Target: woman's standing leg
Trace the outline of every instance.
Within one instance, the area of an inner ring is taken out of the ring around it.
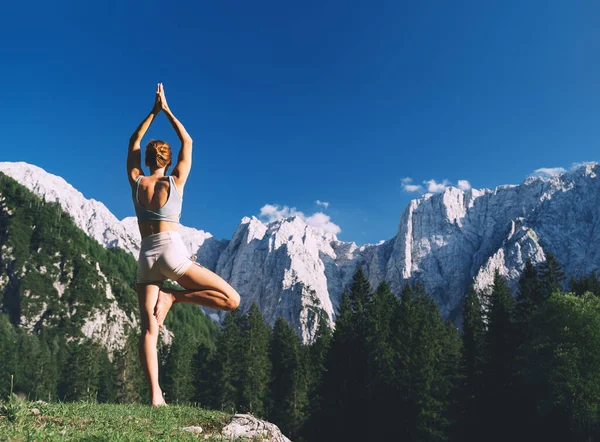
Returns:
[[[160,289],[160,286],[155,284],[138,284],[138,299],[140,311],[141,323],[140,359],[146,378],[150,392],[152,405],[157,406],[166,405],[159,385],[158,376],[158,367],[157,344],[159,328],[156,318],[154,315]]]

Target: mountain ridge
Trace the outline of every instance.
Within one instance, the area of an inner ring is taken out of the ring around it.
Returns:
[[[289,321],[306,343],[313,338],[319,315],[325,314],[332,325],[342,291],[349,283],[358,266],[362,266],[373,289],[385,279],[396,293],[408,281],[420,281],[436,300],[444,317],[455,317],[467,285],[473,282],[478,289],[486,291],[497,267],[515,288],[526,260],[531,259],[536,264],[544,261],[547,252],[552,252],[564,266],[568,277],[600,268],[600,255],[592,245],[600,246],[600,229],[595,228],[600,218],[600,182],[597,163],[587,163],[562,174],[548,177],[528,177],[520,184],[499,185],[492,189],[461,189],[450,186],[440,193],[427,193],[411,201],[402,212],[395,237],[376,244],[360,245],[338,240],[336,235],[308,225],[298,215],[266,223],[255,217],[244,217],[230,240],[216,240],[210,233],[182,226],[182,236],[200,263],[219,274],[234,286],[242,296],[242,310],[255,301],[271,325],[280,315]],[[47,173],[24,163],[0,163],[0,169],[39,194],[47,193],[68,210],[90,236],[101,239],[105,247],[118,246],[137,256],[139,237],[133,216],[118,221],[102,203],[90,206],[76,189],[65,186],[66,181],[49,178]],[[91,207],[101,212],[91,218],[76,211]],[[62,189],[47,189],[62,184]]]

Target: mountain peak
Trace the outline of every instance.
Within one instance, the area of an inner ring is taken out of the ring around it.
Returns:
[[[437,302],[443,315],[450,316],[458,310],[466,287],[475,280],[476,286],[483,289],[488,286],[496,268],[515,285],[526,261],[542,262],[547,252],[552,252],[564,267],[567,277],[584,273],[600,267],[600,230],[593,228],[600,217],[600,180],[596,163],[587,163],[557,174],[558,169],[546,169],[548,177],[528,177],[522,184],[497,186],[494,190],[449,188],[437,194],[429,193],[411,201],[402,214],[397,235],[379,244],[362,246],[338,240],[335,234],[327,230],[329,217],[321,213],[308,217],[300,213],[267,222],[255,216],[243,217],[231,240],[215,240],[209,232],[182,227],[182,237],[198,261],[224,278],[241,293],[243,310],[256,301],[267,322],[272,324],[282,315],[307,342],[313,338],[320,314],[332,320],[342,292],[350,284],[357,267],[362,267],[373,290],[383,279],[398,293],[407,282],[420,281]],[[139,234],[136,218],[129,217],[120,222],[100,203],[85,198],[63,180],[25,163],[0,163],[0,169],[38,193],[57,200],[83,230],[106,246],[117,245],[136,255],[139,245]]]

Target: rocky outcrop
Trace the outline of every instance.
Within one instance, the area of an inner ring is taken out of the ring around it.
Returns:
[[[256,418],[248,414],[235,414],[229,424],[224,427],[222,431],[222,435],[228,438],[233,439],[240,438],[252,440],[259,440],[262,442],[292,442],[288,438],[284,436],[276,425]]]

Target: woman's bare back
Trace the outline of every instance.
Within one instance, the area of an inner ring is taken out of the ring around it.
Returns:
[[[158,210],[165,205],[169,198],[170,192],[170,186],[169,177],[165,176],[157,178],[150,176],[144,176],[139,182],[137,198],[140,204],[147,209],[154,211]]]
[[[140,180],[138,186],[138,192],[137,197],[140,204],[148,210],[156,211],[163,207],[167,202],[169,198],[171,190],[171,186],[168,176],[162,176],[156,177],[151,175],[149,176],[143,176]],[[158,233],[168,231],[179,231],[179,223],[164,221],[138,221],[139,230],[142,238]]]

